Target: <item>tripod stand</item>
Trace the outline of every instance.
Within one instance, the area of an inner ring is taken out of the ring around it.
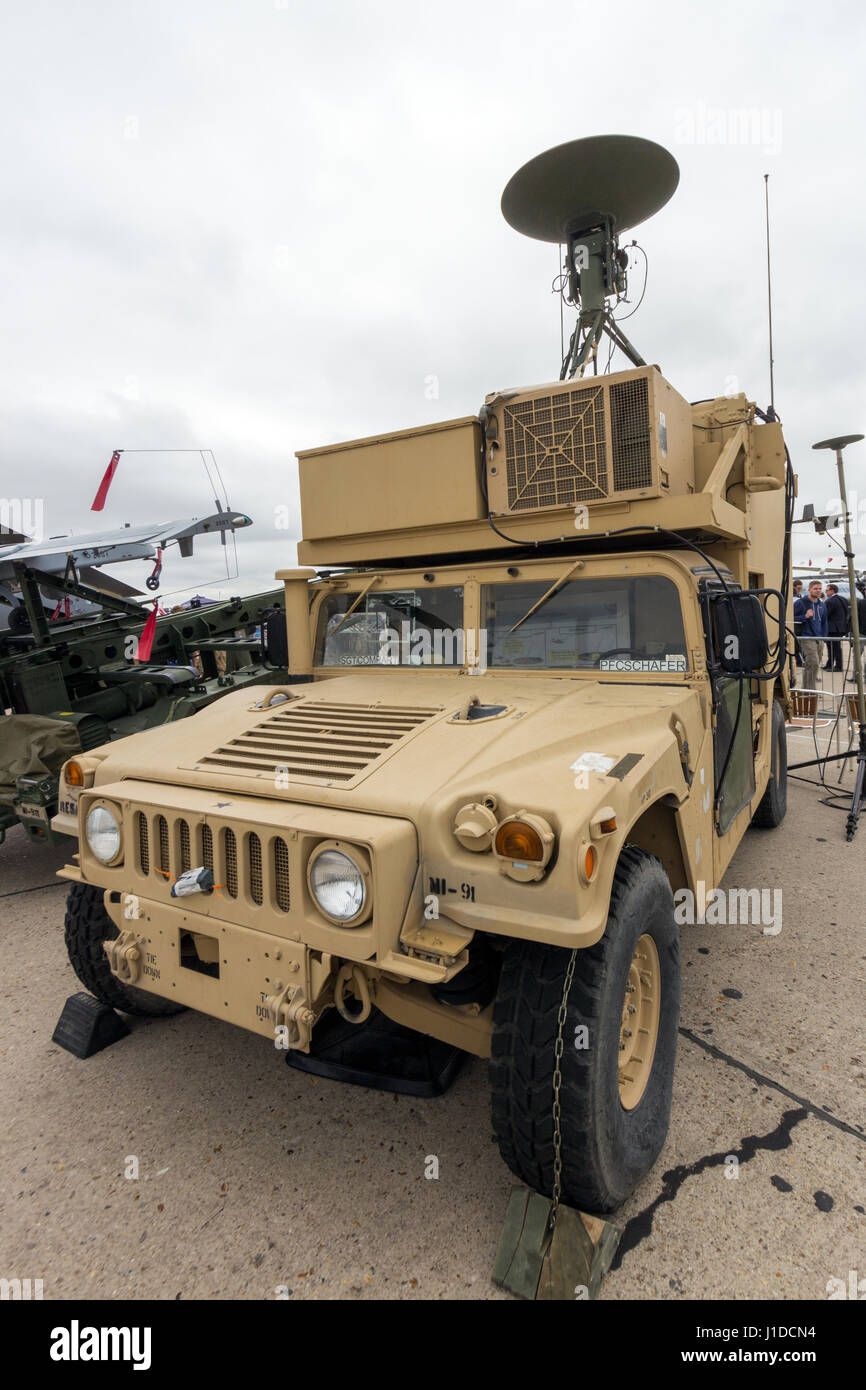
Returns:
[[[856,581],[843,458],[843,450],[850,444],[864,440],[862,433],[828,439],[812,445],[815,450],[831,449],[835,450],[845,529],[845,552],[847,563],[849,583],[851,626],[857,696],[859,742],[854,790],[846,826],[846,840],[852,841],[857,830],[866,778],[866,697],[864,693],[864,680],[857,600]]]

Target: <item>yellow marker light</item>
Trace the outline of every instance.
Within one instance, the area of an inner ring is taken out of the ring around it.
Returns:
[[[496,833],[495,844],[496,853],[502,857],[525,862],[541,862],[544,858],[545,850],[541,835],[533,826],[518,820],[512,820],[501,825]]]
[[[85,774],[80,764],[73,760],[66,763],[63,772],[63,776],[67,786],[84,789],[85,785]]]
[[[584,871],[587,881],[591,881],[594,875],[598,861],[598,855],[597,851],[593,845],[589,845],[586,849],[584,864]]]

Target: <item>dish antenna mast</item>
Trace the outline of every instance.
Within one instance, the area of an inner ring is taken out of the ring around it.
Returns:
[[[568,299],[578,308],[578,318],[560,373],[561,380],[582,376],[590,359],[595,363],[601,335],[606,334],[637,368],[647,365],[613,319],[612,306],[626,293],[628,252],[619,248],[618,237],[660,210],[672,196],[679,182],[679,167],[671,154],[657,143],[638,137],[613,135],[591,137],[561,144],[530,160],[509,180],[501,199],[502,214],[511,226],[528,237],[567,246]]]

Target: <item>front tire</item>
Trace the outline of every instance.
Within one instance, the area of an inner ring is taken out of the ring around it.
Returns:
[[[137,1016],[166,1016],[182,1012],[184,1006],[123,983],[112,974],[103,945],[104,941],[114,939],[120,934],[105,909],[103,890],[89,884],[75,883],[69,890],[65,919],[65,941],[70,961],[79,980],[96,999],[122,1012]]]
[[[564,1029],[561,1094],[562,1200],[588,1212],[607,1213],[622,1204],[655,1163],[668,1132],[679,1014],[680,974],[679,939],[670,884],[658,859],[629,845],[622,852],[615,872],[606,931],[597,945],[577,952]],[[548,1196],[552,1195],[554,1167],[553,1082],[559,1008],[571,952],[559,947],[513,940],[507,948],[495,1005],[490,1075],[494,1132],[504,1161],[523,1182]]]

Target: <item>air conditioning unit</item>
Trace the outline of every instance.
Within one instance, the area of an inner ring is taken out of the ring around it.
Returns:
[[[547,386],[495,393],[486,398],[486,481],[491,514],[503,516],[695,492],[691,407],[652,366],[605,376],[556,383]]]

